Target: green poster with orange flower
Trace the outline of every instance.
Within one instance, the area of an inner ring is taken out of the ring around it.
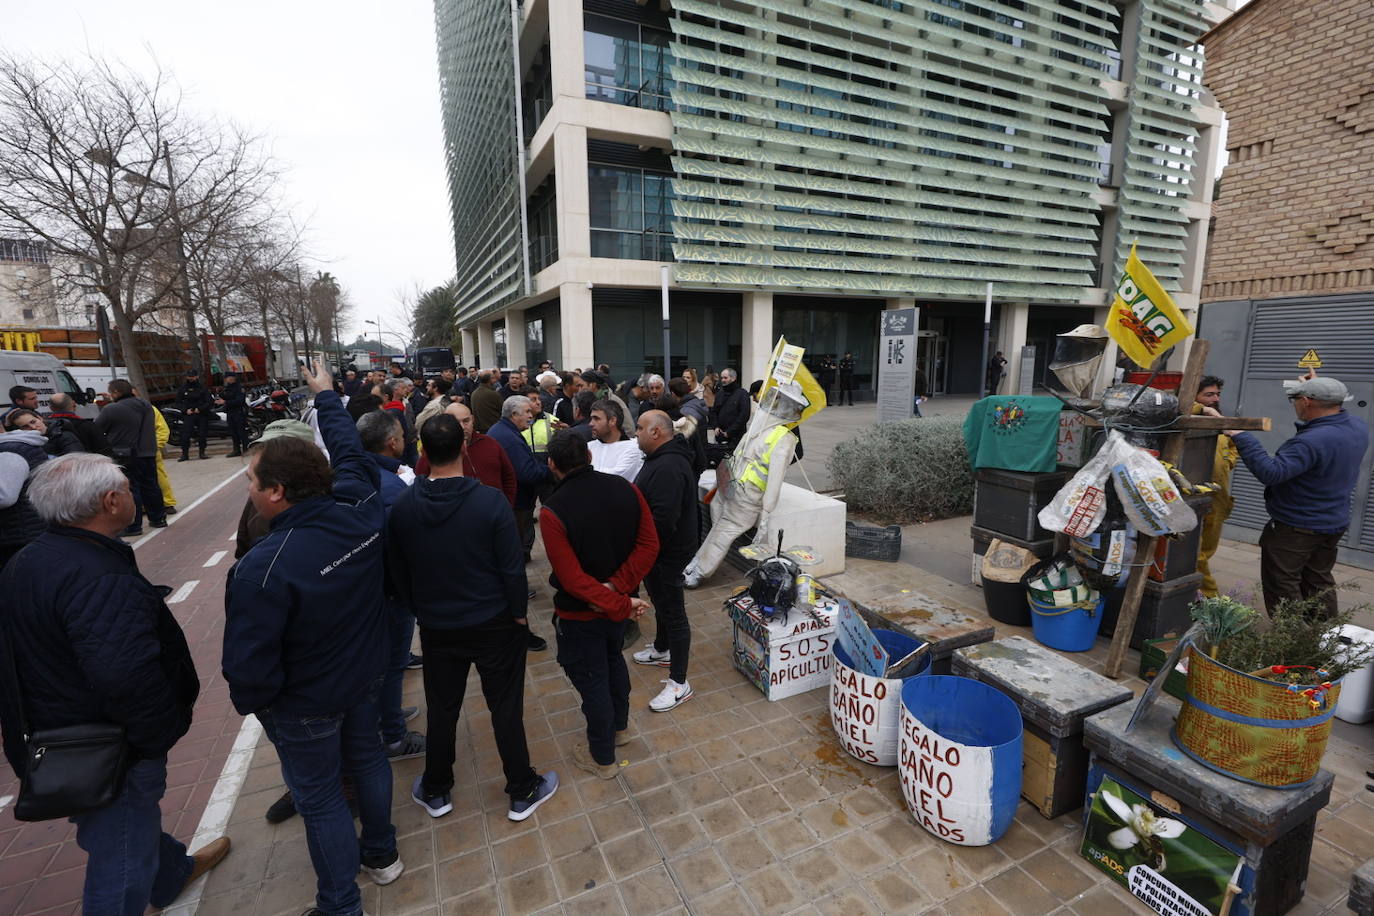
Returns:
[[[1093,797],[1080,853],[1156,912],[1170,916],[1226,916],[1237,901],[1243,858],[1146,798],[1108,777],[1104,777]]]

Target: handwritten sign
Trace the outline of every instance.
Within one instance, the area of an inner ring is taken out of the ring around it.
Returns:
[[[859,760],[880,766],[896,766],[898,759],[901,711],[901,680],[871,677],[857,671],[837,657],[833,662],[830,697],[830,708],[832,725],[841,744],[849,754]]]
[[[993,775],[992,748],[967,746],[947,740],[925,726],[903,706],[901,717],[899,752],[900,780],[904,797],[913,816],[927,831],[949,842],[960,845],[985,845],[993,841],[993,808],[990,795]]]
[[[764,620],[746,595],[727,601],[726,608],[734,623],[733,664],[771,700],[778,700],[823,686],[830,681],[835,635],[835,612],[824,605],[815,606],[815,617],[792,615],[788,622]]]
[[[849,601],[841,600],[837,620],[839,641],[853,661],[855,669],[864,674],[874,677],[881,677],[886,671],[889,661],[888,653],[861,615],[853,607]]]

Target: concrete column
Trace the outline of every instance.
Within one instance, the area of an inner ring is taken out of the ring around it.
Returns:
[[[992,339],[990,357],[999,349],[1007,360],[1006,375],[998,389],[990,394],[1018,394],[1029,395],[1031,391],[1020,391],[1020,369],[1021,349],[1026,343],[1028,318],[1030,305],[1026,303],[1010,303],[1002,302],[1000,308],[999,333]],[[986,373],[986,365],[982,369]]]
[[[479,368],[500,368],[495,366],[496,351],[492,319],[485,319],[477,323],[478,352],[480,357]]]
[[[477,365],[477,341],[476,334],[473,328],[464,328],[460,330],[461,339],[462,357],[465,365]]]
[[[585,370],[595,367],[593,325],[592,292],[585,282],[571,282],[561,284],[559,294],[560,309],[561,355],[561,364],[569,370],[579,367]]]
[[[1093,393],[1099,394],[1114,382],[1117,361],[1119,356],[1119,348],[1115,340],[1109,337],[1108,342],[1098,374]],[[1094,310],[1094,323],[1105,329],[1107,321],[1110,315],[1110,302]]]
[[[557,209],[559,258],[590,257],[589,202],[587,147],[587,132],[585,127],[577,124],[559,124],[555,130],[554,143],[555,172],[557,184],[556,205]]]
[[[555,101],[560,97],[585,98],[585,58],[583,12],[582,4],[557,0],[550,0],[548,5],[551,76],[553,96]]]
[[[884,310],[895,310],[916,307],[916,300],[913,298],[890,298],[885,301]]]
[[[776,339],[773,329],[773,292],[746,292],[742,298],[742,356],[741,365],[737,367],[742,383],[747,386],[753,379],[760,377],[767,367]]]
[[[513,368],[527,363],[526,344],[525,309],[508,308],[505,314],[505,322],[507,346],[507,358],[509,365]]]

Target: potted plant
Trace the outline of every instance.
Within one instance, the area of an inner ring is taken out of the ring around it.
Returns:
[[[1189,651],[1187,690],[1173,737],[1184,751],[1204,765],[1253,784],[1279,788],[1298,788],[1316,776],[1325,749],[1343,676],[1367,663],[1371,650],[1344,645],[1338,640],[1339,626],[1350,621],[1357,609],[1350,609],[1334,618],[1322,618],[1322,597],[1281,602],[1267,620],[1257,610],[1230,596],[1202,599],[1191,607],[1201,635]]]

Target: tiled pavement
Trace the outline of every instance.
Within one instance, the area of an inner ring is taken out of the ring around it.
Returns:
[[[628,764],[614,781],[601,781],[572,767],[569,754],[584,728],[576,697],[550,653],[532,654],[527,677],[526,722],[535,767],[557,769],[563,782],[558,794],[522,825],[507,821],[499,762],[480,698],[463,712],[453,813],[434,821],[408,799],[409,785],[424,763],[418,759],[394,764],[394,812],[406,874],[385,889],[360,880],[368,913],[631,913],[787,913],[1110,914],[1147,911],[1075,854],[1080,838],[1078,812],[1048,822],[1023,801],[1011,831],[992,847],[968,848],[944,844],[913,823],[904,806],[894,770],[860,764],[841,751],[831,732],[824,689],[770,704],[730,666],[730,625],[719,607],[733,579],[727,566],[708,587],[689,594],[694,636],[690,679],[697,697],[667,715],[645,709],[666,671],[632,665],[635,740],[622,751]],[[261,743],[229,827],[236,851],[209,879],[200,911],[204,916],[299,913],[312,902],[313,882],[300,819],[269,827],[261,815],[282,790],[273,748]],[[1374,729],[1338,725],[1325,764],[1337,774],[1332,803],[1320,818],[1307,896],[1294,913],[1339,912],[1357,859],[1374,854],[1374,795],[1362,790]],[[967,518],[908,529],[908,545],[919,548],[918,566],[957,567],[967,577]],[[850,560],[850,573],[932,591],[981,609],[979,593],[959,580],[909,565]],[[548,637],[548,600],[542,594],[530,619]],[[1100,669],[1107,646],[1102,642],[1074,660]],[[417,671],[407,680],[407,703],[424,703]],[[530,572],[541,579],[548,567],[538,560]],[[474,678],[467,696],[481,697]]]
[[[190,843],[243,719],[232,709],[220,670],[224,578],[232,562],[233,545],[227,538],[235,530],[244,490],[231,481],[189,512],[192,502],[238,470],[238,463],[220,459],[227,446],[212,446],[215,461],[170,465],[183,513],[172,517],[172,524],[164,530],[149,529],[135,551],[141,570],[151,581],[178,588],[190,580],[198,581],[183,601],[170,605],[186,634],[202,685],[190,730],[169,754],[167,792],[161,803],[164,829],[183,841]],[[65,820],[27,824],[15,822],[9,802],[17,791],[17,782],[8,763],[0,759],[0,913],[78,913],[86,855],[75,843],[75,828]],[[227,552],[212,566],[204,565],[219,551]]]

